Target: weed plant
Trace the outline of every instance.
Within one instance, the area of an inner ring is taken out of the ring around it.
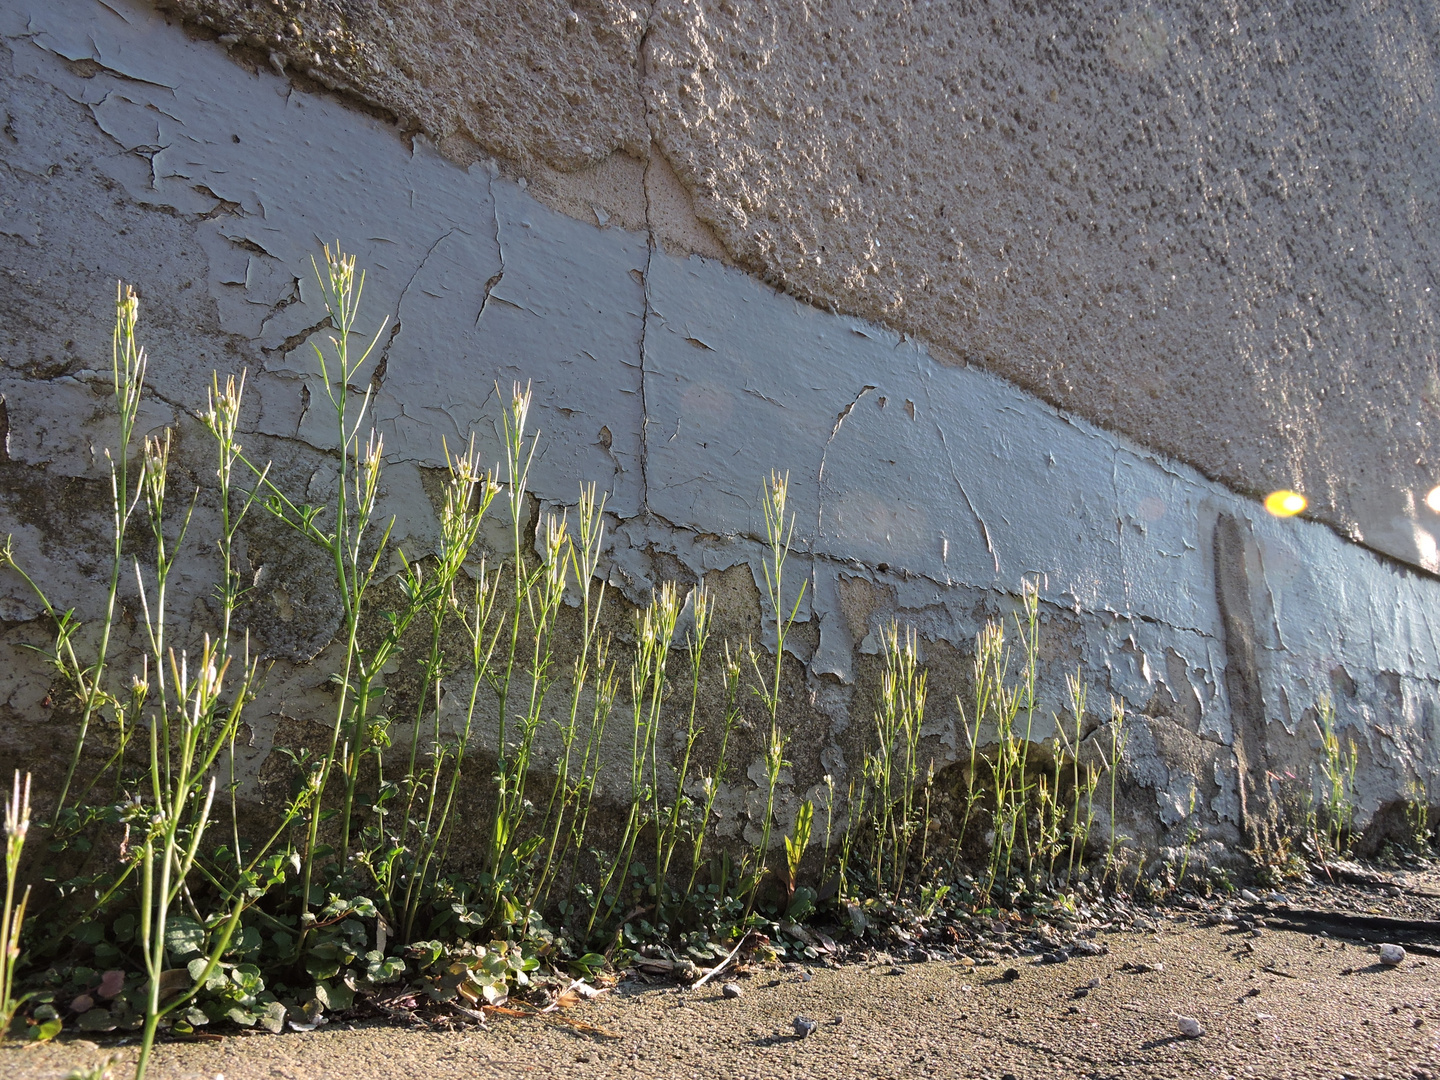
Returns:
[[[5,861],[6,877],[3,907],[0,911],[0,1039],[8,1032],[17,1012],[24,1003],[24,997],[17,997],[15,991],[15,972],[20,953],[20,939],[30,892],[28,885],[17,902],[18,869],[30,823],[30,775],[26,774],[23,785],[18,770],[15,774],[13,792],[5,807]]]
[[[45,882],[56,903],[27,926],[19,863],[29,803],[17,793],[11,821],[0,999],[12,1011],[21,929],[33,945],[39,1004],[25,1020],[30,1037],[51,1037],[60,1027],[63,1000],[90,1004],[69,1018],[86,1031],[138,1030],[142,1076],[160,1031],[187,1033],[213,1023],[310,1028],[332,1013],[403,986],[457,1008],[500,1003],[541,965],[591,974],[655,933],[683,936],[697,957],[814,897],[797,879],[811,833],[812,803],[787,841],[785,897],[764,890],[786,738],[779,719],[785,642],[804,596],[785,592],[793,519],[786,516],[787,480],[773,475],[763,494],[775,663],[752,644],[745,649],[750,678],[730,642],[723,643],[717,757],[700,761],[714,604],[703,583],[686,594],[667,582],[635,616],[633,650],[624,658],[605,621],[604,501],[592,487],[582,490],[574,517],[544,515],[532,534],[528,482],[536,451],[529,388],[515,388],[500,421],[503,462],[484,469],[473,441],[447,458],[436,548],[419,559],[397,549],[377,508],[385,448],[370,419],[374,349],[385,327],[359,333],[364,277],[351,257],[329,248],[316,268],[331,331],[314,356],[335,432],[327,499],[317,504],[295,495],[239,443],[245,379],[215,379],[200,420],[215,448],[215,603],[191,624],[176,619],[188,599],[172,595],[180,560],[208,547],[189,536],[202,489],[174,494],[173,432],[137,438],[147,359],[136,338],[139,300],[123,288],[117,300],[112,375],[119,430],[111,461],[111,564],[104,612],[95,628],[56,608],[28,575],[56,632],[44,654],[71,697],[78,738],[46,832],[74,874]],[[235,743],[266,674],[243,626],[254,590],[240,555],[257,510],[312,546],[329,569],[342,620],[331,658],[332,712],[319,745],[282,747],[291,764],[290,793],[262,840],[244,835]],[[758,697],[768,721],[766,811],[756,846],[739,864],[709,847],[747,693]],[[478,744],[491,796],[479,872],[457,877],[447,853]],[[617,709],[629,717],[629,788],[608,787],[629,805],[622,833],[602,847],[591,834]],[[142,652],[128,677],[110,670],[126,579],[132,578]],[[499,508],[506,512],[511,551],[498,561],[478,550],[483,520]],[[539,751],[547,729],[558,739],[559,755],[542,797]],[[388,675],[408,663],[419,671],[403,710]],[[688,696],[672,702],[673,654],[684,649]],[[578,634],[561,646],[566,597],[577,610]],[[675,762],[665,752],[674,713],[683,717]],[[118,842],[119,860],[89,860],[97,844]],[[26,575],[5,546],[4,565]]]
[[[1431,812],[1429,795],[1424,784],[1413,778],[1406,785],[1404,817],[1406,833],[1405,843],[1410,850],[1418,854],[1429,854],[1433,843],[1434,833],[1431,821]]]
[[[1358,751],[1352,739],[1348,741],[1348,748],[1343,748],[1336,727],[1336,715],[1333,700],[1326,694],[1317,699],[1315,725],[1321,739],[1322,757],[1320,764],[1321,782],[1319,798],[1319,828],[1316,834],[1323,852],[1342,857],[1348,850],[1352,826],[1356,807],[1355,776],[1358,766]]]
[[[771,873],[789,741],[783,722],[785,651],[808,584],[787,569],[795,531],[787,476],[774,472],[762,489],[764,645],[714,640],[715,600],[705,586],[659,585],[624,632],[605,601],[605,498],[587,486],[570,514],[534,514],[529,481],[538,446],[529,387],[513,387],[498,422],[502,460],[486,468],[473,438],[445,453],[437,543],[423,555],[398,549],[379,507],[385,447],[371,420],[375,349],[385,327],[360,332],[364,278],[352,257],[328,248],[315,270],[328,315],[328,338],[315,348],[316,372],[333,422],[333,450],[307,490],[331,492],[318,504],[300,496],[240,443],[246,381],[216,378],[199,419],[216,452],[213,480],[178,495],[173,433],[137,436],[147,359],[136,338],[139,301],[123,288],[117,298],[111,382],[119,426],[111,450],[107,593],[94,627],[56,608],[28,575],[54,630],[44,652],[77,735],[45,832],[56,866],[43,881],[45,914],[27,919],[20,861],[28,821],[29,781],[8,805],[5,909],[0,924],[0,1006],[33,1038],[51,1038],[65,1021],[87,1032],[138,1031],[142,1077],[158,1036],[222,1024],[306,1030],[359,1005],[423,1001],[475,1018],[552,972],[589,978],[664,937],[698,960],[722,956],[749,930],[764,927],[774,950],[816,955],[800,923],[818,910],[846,914],[857,929],[891,911],[924,920],[949,903],[988,905],[1081,877],[1093,848],[1097,793],[1109,778],[1108,871],[1116,862],[1116,790],[1125,750],[1125,708],[1114,704],[1106,734],[1087,733],[1086,690],[1076,674],[1047,756],[1036,745],[1040,642],[1039,587],[1024,581],[1011,627],[995,620],[977,635],[971,691],[957,702],[969,749],[954,846],[932,846],[937,777],[924,749],[927,678],[915,629],[892,623],[882,634],[882,665],[869,740],[843,789],[827,774],[823,840],[814,799],[800,799]],[[326,658],[330,700],[313,745],[285,746],[288,791],[259,838],[247,835],[236,746],[267,674],[244,624],[258,598],[244,547],[265,517],[289,530],[324,565],[341,616]],[[765,768],[744,853],[715,842],[723,807],[735,794],[732,758],[743,745]],[[217,568],[213,602],[187,623],[190,598],[173,596],[181,562],[206,550]],[[123,609],[134,609],[138,657],[126,672],[112,670]],[[987,840],[979,881],[958,876],[962,845],[983,826]],[[476,809],[474,863],[450,857],[457,821]],[[481,551],[486,518],[503,514],[508,552]],[[215,504],[215,536],[191,537],[197,507]],[[25,576],[6,543],[0,562]],[[29,974],[17,967],[23,930]]]

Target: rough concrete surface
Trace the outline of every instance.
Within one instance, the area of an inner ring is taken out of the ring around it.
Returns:
[[[127,0],[0,3],[4,191],[0,238],[5,445],[4,528],[58,603],[92,617],[102,592],[107,407],[108,301],[118,277],[141,286],[154,392],[145,425],[177,424],[196,480],[208,469],[189,412],[202,402],[212,372],[250,371],[246,439],[301,491],[324,483],[324,454],[336,441],[308,341],[324,319],[309,263],[321,240],[339,238],[368,271],[365,316],[382,334],[373,411],[388,453],[383,507],[397,515],[396,540],[413,556],[429,550],[436,525],[422,477],[474,431],[487,461],[497,457],[495,384],[534,378],[542,451],[531,477],[543,511],[572,506],[583,481],[607,491],[610,532],[603,572],[635,604],[666,574],[728,582],[752,605],[760,575],[760,483],[772,468],[790,471],[797,549],[791,587],[808,578],[787,701],[801,763],[780,790],[781,825],[828,771],[842,788],[869,720],[878,631],[893,617],[918,627],[933,681],[925,748],[941,768],[963,754],[954,694],[964,688],[971,640],[986,619],[1010,615],[1022,576],[1040,584],[1045,623],[1040,738],[1078,666],[1100,711],[1111,694],[1140,714],[1127,757],[1129,834],[1157,847],[1180,843],[1192,791],[1206,836],[1232,843],[1269,787],[1257,762],[1304,790],[1320,751],[1311,708],[1322,691],[1335,693],[1342,727],[1359,744],[1362,822],[1440,771],[1434,695],[1440,679],[1435,580],[1306,520],[1280,521],[1201,472],[1047,404],[991,373],[938,360],[932,346],[869,320],[822,311],[717,260],[682,254],[706,241],[681,184],[658,157],[643,169],[610,156],[592,168],[618,199],[578,221],[582,188],[549,174],[532,184],[482,157],[463,167],[425,138],[326,93],[225,59],[226,42],[193,39],[152,8]],[[278,538],[256,537],[247,555],[265,586],[256,633],[277,664],[255,710],[247,776],[257,775],[281,726],[312,714],[336,610],[315,569]],[[46,672],[20,646],[44,641],[40,611],[16,578],[4,577],[3,766],[50,742]],[[202,617],[213,570],[197,545],[175,590]],[[764,803],[743,762],[723,805]],[[1209,431],[1243,431],[1241,419],[1191,404]],[[756,813],[727,825],[759,835]],[[542,179],[563,210],[536,200]]]
[[[1411,958],[1401,969],[1385,969],[1362,947],[1306,936],[1274,933],[1259,941],[1181,924],[1163,924],[1157,933],[1109,935],[1110,955],[1044,967],[1021,959],[1014,982],[1002,978],[1003,965],[871,963],[803,973],[758,969],[738,978],[744,996],[726,1001],[715,983],[695,991],[625,982],[619,992],[566,1013],[592,1031],[541,1018],[491,1021],[486,1030],[418,1031],[372,1024],[303,1034],[239,1036],[211,1042],[163,1044],[148,1074],[159,1080],[262,1080],[336,1075],[358,1080],[413,1076],[438,1080],[535,1074],[585,1078],[627,1075],[661,1078],[905,1078],[930,1076],[1030,1080],[1046,1077],[1226,1077],[1265,1080],[1363,1077],[1367,1080],[1420,1080],[1440,1074],[1440,971],[1433,960]],[[70,1068],[118,1056],[121,1071],[135,1051],[73,1040],[35,1049],[0,1049],[0,1067],[11,1080],[61,1080]],[[1197,1018],[1206,1032],[1198,1040],[1181,1037],[1176,1015]],[[818,1021],[815,1032],[801,1041],[793,1036],[792,1021],[798,1014]],[[1125,971],[1125,965],[1156,965],[1163,971]],[[1074,991],[1097,981],[1082,999]]]
[[[536,194],[574,215],[613,215],[631,226],[649,193],[642,161],[675,176],[704,225],[656,217],[662,239],[709,256],[720,242],[733,260],[805,298],[921,336],[943,362],[972,364],[1004,375],[1048,400],[1251,494],[1289,486],[1306,492],[1315,515],[1374,548],[1436,571],[1440,519],[1422,500],[1439,478],[1431,429],[1440,406],[1432,251],[1436,237],[1437,115],[1434,97],[1440,26],[1433,3],[1132,4],[768,3],[761,0],[483,4],[316,0],[167,0],[166,7],[221,36],[246,63],[272,66],[376,105],[463,162],[483,149],[537,179]]]

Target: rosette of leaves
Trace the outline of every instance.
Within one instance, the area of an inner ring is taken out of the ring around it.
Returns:
[[[221,963],[211,971],[194,1002],[177,1015],[171,1026],[178,1034],[188,1034],[195,1028],[214,1022],[228,1021],[242,1027],[253,1027],[258,1024],[269,1031],[278,1033],[283,1027],[287,1012],[286,1007],[267,989],[259,967],[249,963]],[[207,958],[200,956],[189,961],[185,973],[189,985],[205,973]]]
[[[318,982],[333,980],[359,962],[367,979],[372,966],[387,982],[404,970],[404,962],[397,957],[398,967],[384,964],[384,951],[376,934],[376,948],[371,948],[371,935],[362,919],[377,920],[379,914],[373,902],[365,897],[348,899],[332,896],[326,906],[313,916],[306,938],[303,963],[307,973]],[[371,954],[380,954],[378,960]]]
[[[422,968],[421,986],[432,1001],[453,1003],[465,1007],[502,1004],[509,998],[512,988],[530,986],[530,973],[539,968],[540,960],[512,943],[494,941],[488,946],[469,946],[448,952],[437,942],[421,942],[411,947],[411,956],[419,955],[416,965]]]

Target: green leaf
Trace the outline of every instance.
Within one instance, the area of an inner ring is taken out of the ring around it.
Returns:
[[[257,994],[264,990],[264,983],[258,968],[252,964],[240,964],[231,972],[231,976],[235,983],[246,993],[252,995]]]
[[[171,915],[167,920],[164,933],[165,947],[174,963],[183,963],[203,951],[206,935],[205,928],[187,915]]]
[[[315,987],[315,998],[325,1009],[335,1012],[347,1010],[353,1006],[355,992],[342,982],[337,982],[333,984],[326,982],[318,982]]]
[[[331,979],[341,971],[341,965],[338,959],[328,959],[315,955],[313,949],[305,961],[305,969],[310,976],[318,981]]]
[[[80,1015],[77,1026],[83,1031],[98,1032],[108,1032],[116,1029],[116,1021],[108,1010],[100,1008],[94,1008]]]
[[[797,888],[785,912],[785,918],[792,922],[800,922],[815,910],[816,892],[808,886],[802,886]]]
[[[57,1018],[45,1021],[30,1028],[29,1039],[33,1042],[44,1042],[52,1039],[59,1034],[62,1028],[62,1022]],[[86,1012],[86,1016],[91,1015]]]
[[[282,1032],[287,1011],[284,1005],[277,1002],[269,1002],[264,1008],[259,1017],[261,1025],[271,1032],[277,1034]]]
[[[231,953],[243,955],[258,953],[262,944],[262,936],[259,930],[253,926],[245,926],[240,934],[233,938],[230,950]]]

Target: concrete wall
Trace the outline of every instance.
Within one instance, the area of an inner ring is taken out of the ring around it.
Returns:
[[[155,389],[145,426],[179,425],[182,457],[199,480],[207,467],[191,420],[214,370],[251,372],[247,441],[302,488],[334,443],[307,339],[323,321],[308,259],[335,237],[368,268],[368,318],[388,317],[374,412],[387,444],[386,503],[412,556],[434,541],[424,474],[472,430],[495,457],[496,380],[534,379],[544,441],[533,484],[543,508],[571,506],[583,481],[609,492],[608,580],[637,603],[662,576],[714,580],[753,609],[760,554],[759,488],[771,468],[790,470],[799,572],[808,578],[790,700],[797,748],[781,815],[830,771],[843,784],[868,721],[878,629],[894,616],[918,626],[934,673],[927,747],[941,766],[964,753],[954,703],[975,631],[1010,610],[1023,575],[1042,584],[1045,706],[1060,708],[1063,676],[1080,666],[1096,704],[1115,694],[1144,715],[1131,744],[1127,828],[1151,844],[1172,841],[1193,789],[1208,833],[1233,842],[1267,771],[1305,783],[1320,750],[1308,709],[1328,691],[1361,747],[1362,811],[1371,813],[1437,772],[1435,582],[1427,573],[1425,387],[1435,380],[1427,295],[1427,15],[1194,17],[1156,11],[1110,17],[904,9],[899,15],[775,14],[756,4],[455,13],[438,5],[178,4],[192,26],[132,0],[0,1],[0,168],[0,387],[6,410],[0,523],[61,603],[93,616],[103,588],[104,498],[109,301],[117,276],[140,286]],[[253,609],[258,637],[277,663],[255,712],[246,767],[259,778],[274,743],[325,719],[318,688],[337,615],[320,568],[263,536],[248,551],[266,591]],[[47,676],[19,645],[45,639],[35,602],[3,576],[0,768],[54,746]],[[1273,520],[1247,494],[1284,481],[1308,491],[1322,520]],[[197,550],[176,593],[203,620],[207,558]],[[738,829],[759,793],[750,775],[726,794]],[[1408,59],[1375,43],[1410,26]]]
[[[169,0],[170,8],[223,35],[241,57],[341,88],[430,137],[459,162],[496,154],[529,174],[541,199],[586,218],[594,206],[688,251],[720,255],[798,295],[921,337],[941,363],[983,366],[1061,407],[1183,461],[1249,495],[1288,486],[1306,491],[1315,514],[1355,540],[1436,571],[1440,519],[1422,500],[1440,478],[1431,431],[1440,400],[1434,271],[1440,144],[1435,97],[1440,26],[1434,4],[1392,2],[1240,4],[867,2],[533,0],[455,4],[432,0]],[[698,226],[667,204],[692,201]]]

